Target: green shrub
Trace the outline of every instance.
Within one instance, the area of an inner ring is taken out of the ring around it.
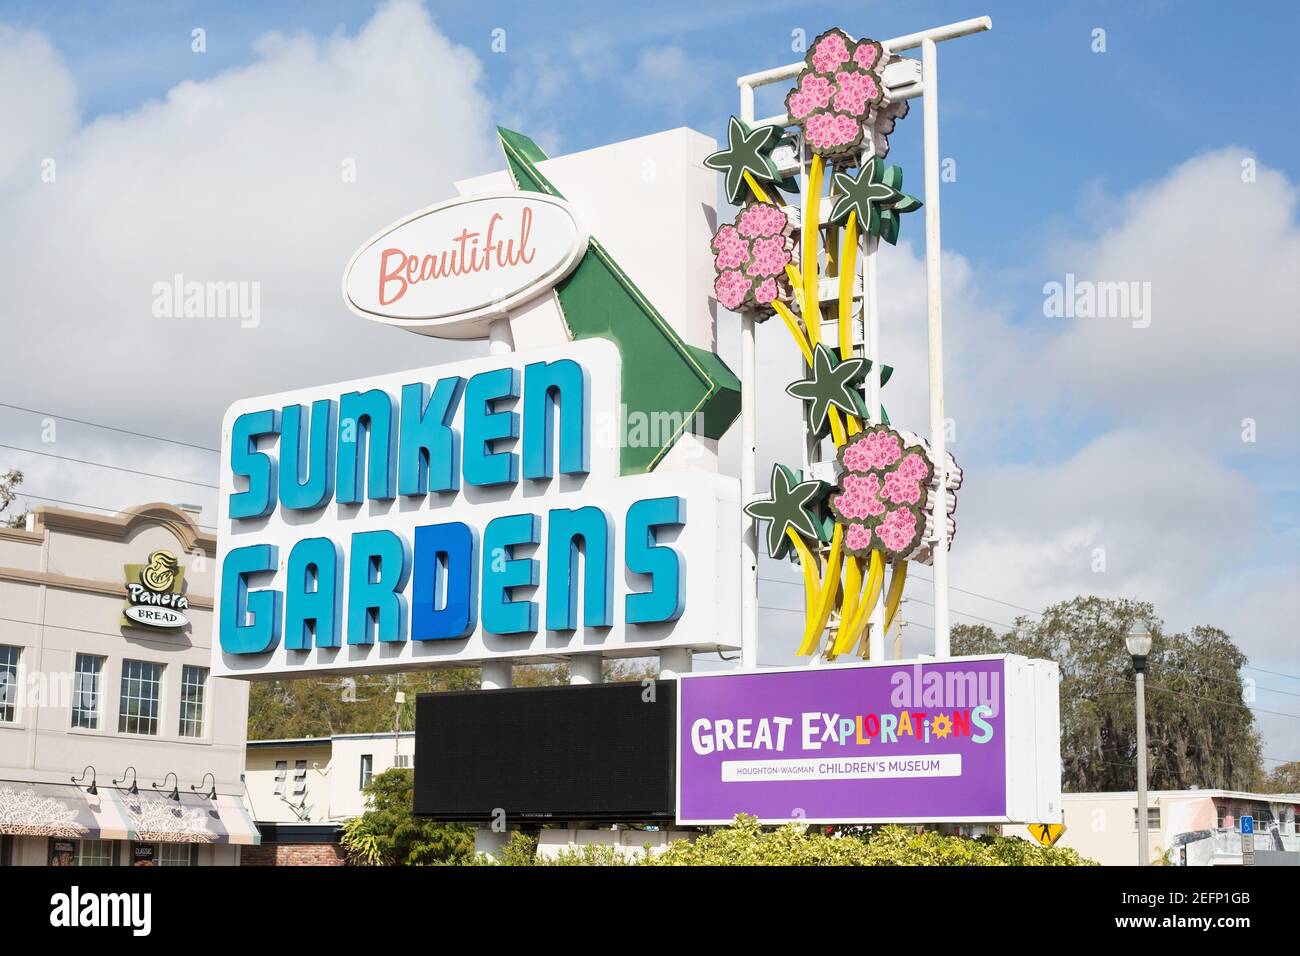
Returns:
[[[1041,848],[1019,838],[997,837],[973,839],[890,825],[878,828],[869,834],[832,835],[794,823],[766,831],[754,817],[739,815],[732,825],[701,836],[697,841],[674,841],[663,854],[645,859],[651,865],[703,866],[760,865],[791,866],[900,866],[1085,865],[1074,850]]]
[[[859,827],[836,833],[792,823],[776,828],[764,828],[753,816],[739,815],[732,824],[701,835],[696,841],[675,840],[658,856],[645,851],[636,856],[626,856],[613,846],[595,845],[568,848],[549,858],[537,857],[537,838],[515,831],[497,858],[482,855],[447,861],[463,865],[547,866],[1045,866],[1094,865],[1069,848],[1045,848],[1016,837],[994,837],[966,838],[894,825],[878,827],[870,831]]]
[[[553,857],[535,859],[535,865],[546,866],[624,866],[633,865],[639,860],[625,856],[617,847],[605,845],[590,844],[581,846],[565,848]]]
[[[474,856],[474,840],[471,828],[462,825],[434,823],[414,816],[411,809],[412,803],[413,773],[410,769],[394,768],[374,776],[364,790],[368,810],[361,816],[351,819],[344,825],[341,842],[348,854],[348,862],[354,865],[434,865],[464,860]]]

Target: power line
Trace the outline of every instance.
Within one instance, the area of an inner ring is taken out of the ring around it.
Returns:
[[[203,451],[219,454],[220,449],[175,439],[130,430],[115,426],[72,417],[59,415],[12,404],[0,402],[0,407],[89,426],[149,440],[159,441]]]
[[[53,459],[108,469],[128,474],[182,483],[219,491],[218,485],[173,476],[169,476],[105,463],[71,457],[0,443],[0,448]]]
[[[1014,626],[975,615],[955,609],[950,608],[951,613],[960,615],[971,618],[977,621],[1013,630]],[[933,604],[918,598],[908,596],[907,600],[916,602],[934,608]]]
[[[1274,711],[1249,705],[1241,701],[1223,700],[1196,694],[1189,691],[1181,691],[1159,685],[1149,684],[1144,685],[1149,689],[1191,699],[1195,699],[1225,706],[1240,706],[1251,711],[1300,720],[1300,714],[1296,714]],[[1135,681],[1124,678],[1123,682],[1132,686],[1136,686]],[[1112,694],[1128,692],[1111,691],[1102,693]]]
[[[950,585],[950,589],[1009,607],[1024,611],[1042,618],[1043,612],[1034,610],[978,592],[954,587]],[[1240,669],[1250,670],[1294,680],[1300,680],[1300,675],[1277,671],[1248,664],[1242,664]],[[1014,629],[1015,625],[992,621],[960,610],[952,609],[952,613],[961,615],[1009,629]],[[760,576],[758,580],[779,584],[800,586],[801,582]],[[909,583],[914,580],[932,584],[933,580],[914,573],[910,572],[907,579]],[[1271,688],[1257,688],[1273,692],[1292,695],[1288,692]],[[920,603],[933,607],[929,602],[916,599]],[[1208,656],[1209,652],[1202,651],[1197,653]]]

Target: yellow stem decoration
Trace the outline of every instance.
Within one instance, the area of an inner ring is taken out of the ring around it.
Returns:
[[[857,626],[859,630],[859,644],[855,649],[859,656],[865,660],[869,659],[869,642],[868,638],[870,627],[865,620],[873,613],[878,602],[883,588],[885,568],[883,558],[879,552],[873,552],[873,558],[880,557],[879,572],[873,580],[868,581],[868,593],[858,611],[863,620]]]
[[[781,317],[794,338],[796,343],[803,355],[806,362],[811,365],[813,361],[813,353],[808,341],[803,332],[797,318],[781,300],[775,300],[771,303],[774,309]]]
[[[837,655],[850,652],[854,648],[879,597],[884,575],[884,563],[879,550],[872,550],[868,564],[868,573],[861,599],[847,625],[841,619],[841,627],[835,639],[832,652]]]
[[[900,604],[907,575],[908,565],[907,560],[901,560],[894,565],[889,588],[886,598],[884,631],[888,633],[891,629]]]
[[[846,443],[847,439],[843,424],[840,418],[839,410],[833,406],[828,407],[828,414],[833,440],[837,449],[842,447]]]
[[[850,555],[846,560],[845,579],[842,604],[840,610],[840,629],[845,628],[852,617],[858,601],[861,595],[862,581],[863,559],[856,556]]]
[[[855,278],[858,242],[856,210],[851,210],[845,227],[843,252],[841,256],[838,310],[838,333],[840,349],[842,359],[848,359],[853,355],[851,310],[853,287]]]
[[[856,354],[852,342],[852,301],[858,251],[858,234],[855,210],[851,210],[845,227],[843,251],[840,258],[838,314],[838,335],[841,359],[845,361]],[[852,437],[862,430],[861,422],[856,415],[847,415],[847,436]]]
[[[743,172],[744,180],[758,201],[771,204],[771,200],[748,169]]]
[[[842,525],[835,523],[824,581],[821,587],[816,605],[809,605],[803,641],[797,653],[800,657],[812,654],[816,649],[820,641],[820,637],[825,630],[839,589],[842,552]]]
[[[815,346],[819,343],[821,318],[818,288],[819,273],[818,264],[818,242],[823,163],[821,155],[814,153],[810,166],[806,187],[806,210],[802,231],[803,303],[803,314],[810,344]]]
[[[793,544],[799,557],[804,580],[805,598],[805,608],[813,608],[819,592],[820,582],[815,558],[800,535],[792,527],[787,527],[786,531],[787,535]]]

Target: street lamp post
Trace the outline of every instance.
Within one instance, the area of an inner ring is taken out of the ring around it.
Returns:
[[[1132,658],[1136,685],[1137,771],[1137,788],[1138,800],[1137,817],[1139,866],[1149,865],[1149,846],[1147,780],[1147,762],[1144,673],[1153,638],[1146,629],[1140,628],[1129,633],[1126,639],[1126,646]]]

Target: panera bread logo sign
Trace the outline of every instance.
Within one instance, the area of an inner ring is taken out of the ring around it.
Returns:
[[[553,287],[573,269],[587,249],[587,238],[565,200],[540,193],[512,192],[464,197],[417,212],[386,228],[366,242],[348,264],[343,281],[343,295],[350,309],[368,318],[443,338],[475,338],[485,336],[489,322]]]
[[[150,553],[146,564],[129,564],[125,566],[126,576],[127,600],[123,613],[123,626],[137,625],[155,628],[172,629],[182,627],[189,623],[184,611],[188,609],[188,599],[182,594],[184,571],[175,555],[168,550],[160,549]]]

